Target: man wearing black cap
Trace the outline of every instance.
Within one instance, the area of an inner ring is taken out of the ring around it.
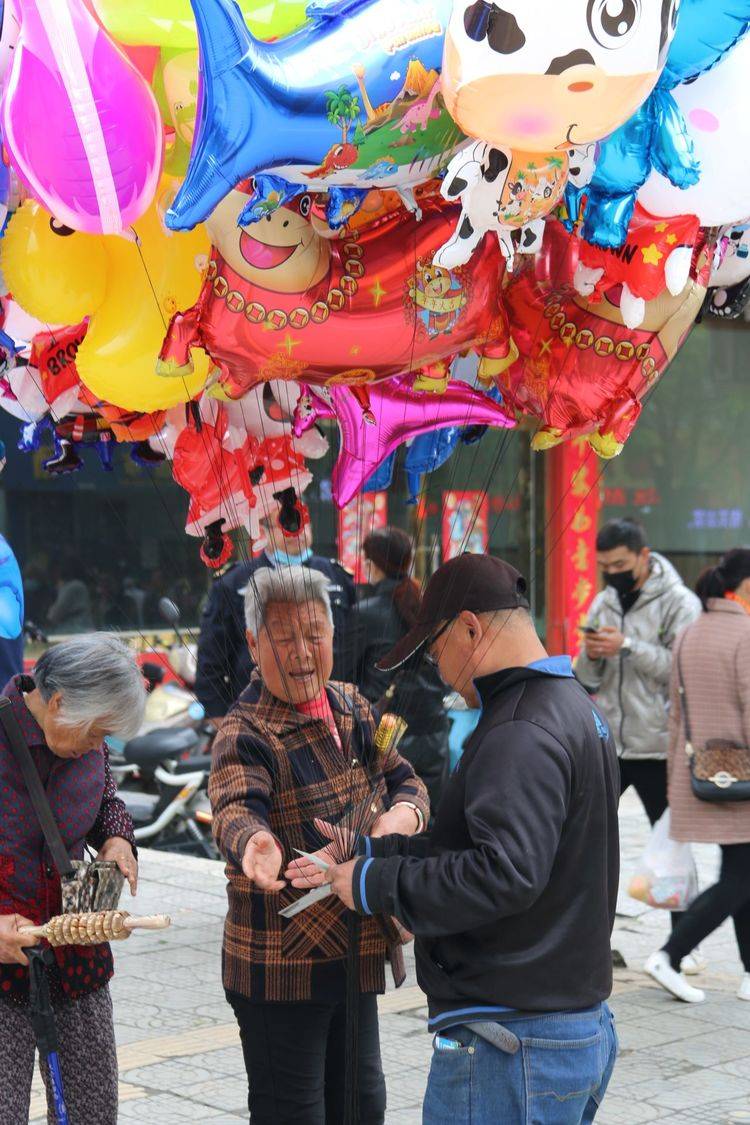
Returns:
[[[359,913],[393,915],[415,934],[418,980],[427,995],[434,1050],[422,1120],[429,1125],[518,1125],[526,1121],[573,1125],[593,1120],[613,1070],[617,1040],[607,1002],[612,982],[610,943],[619,874],[617,757],[607,725],[575,678],[568,657],[548,657],[529,615],[525,581],[510,565],[489,556],[466,554],[441,566],[428,583],[416,624],[380,664],[393,669],[421,648],[437,663],[443,679],[483,714],[445,791],[431,834],[414,837],[391,836],[363,841],[361,857],[326,873],[340,899]]]

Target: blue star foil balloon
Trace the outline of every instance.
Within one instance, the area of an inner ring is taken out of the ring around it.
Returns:
[[[461,429],[455,426],[420,435],[414,439],[409,447],[405,460],[408,494],[407,503],[413,505],[417,503],[423,474],[432,472],[441,467],[452,455],[460,439]]]
[[[192,0],[199,38],[201,83],[195,134],[187,175],[165,220],[172,230],[189,229],[204,220],[237,183],[260,172],[273,172],[317,191],[335,187],[370,189],[378,187],[406,189],[437,175],[465,138],[446,111],[439,88],[444,36],[451,11],[451,0],[352,0],[311,6],[309,24],[275,43],[261,43],[250,34],[233,0]]]
[[[590,184],[582,231],[584,238],[595,245],[612,248],[621,246],[626,238],[638,191],[655,169],[677,188],[687,188],[699,182],[700,170],[687,124],[670,91],[681,82],[688,81],[716,65],[750,29],[750,0],[682,0],[676,32],[670,47],[665,68],[654,92],[630,119],[601,144],[595,172]]]
[[[393,451],[363,485],[362,492],[369,493],[387,490],[392,485],[394,467],[396,455],[395,451]]]
[[[14,554],[5,538],[0,534],[0,638],[11,640],[17,638],[21,633],[23,625],[24,607],[23,585],[20,570]]]

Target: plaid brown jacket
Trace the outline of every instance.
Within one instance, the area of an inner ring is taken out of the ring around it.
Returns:
[[[285,863],[296,857],[295,848],[312,851],[326,844],[312,824],[315,817],[337,823],[353,805],[369,796],[377,814],[402,799],[416,804],[428,820],[429,808],[425,787],[397,752],[378,754],[373,747],[375,724],[369,705],[352,685],[332,683],[326,688],[343,748],[342,752],[324,721],[300,713],[262,688],[257,703],[239,702],[222,722],[215,740],[209,787],[217,844],[227,861],[228,907],[223,946],[223,978],[225,989],[255,1000],[296,1001],[327,997],[343,982],[347,942],[346,907],[333,895],[286,920],[278,912],[305,892],[288,887],[273,893],[257,891],[241,872],[241,860],[249,837],[260,829],[271,830],[281,845]],[[362,992],[382,992],[385,987],[384,957],[388,951],[395,977],[403,979],[403,960],[396,929],[388,920],[371,918],[362,921],[360,941],[360,985]]]

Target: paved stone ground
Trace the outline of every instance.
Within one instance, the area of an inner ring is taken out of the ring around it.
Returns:
[[[148,851],[142,853],[142,882],[137,901],[139,913],[166,911],[174,918],[169,933],[137,935],[117,950],[117,972],[113,985],[121,1080],[121,1121],[165,1125],[198,1122],[220,1125],[247,1121],[245,1077],[235,1024],[220,987],[220,945],[225,899],[222,864]],[[640,1125],[648,1122],[711,1125],[750,1121],[750,1005],[737,1001],[734,995],[741,972],[733,932],[728,924],[706,942],[704,951],[709,960],[708,973],[697,982],[710,991],[707,1003],[696,1006],[678,1004],[639,971],[645,955],[660,944],[669,919],[623,897],[613,945],[625,955],[629,968],[618,971],[612,1005],[617,1016],[622,1052],[598,1122],[602,1125]],[[381,1001],[381,1039],[388,1086],[388,1125],[417,1125],[432,1046],[425,1028],[424,998],[414,983],[412,961],[409,978],[401,990],[389,992]],[[627,795],[621,806],[624,883],[647,837],[647,824],[636,798]],[[714,878],[718,851],[709,847],[696,849],[703,887]],[[32,1107],[33,1122],[43,1122],[43,1102],[37,1086]]]

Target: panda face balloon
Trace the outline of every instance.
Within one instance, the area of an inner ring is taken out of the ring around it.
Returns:
[[[665,61],[667,49],[676,29],[677,0],[499,0],[456,0],[446,39],[442,77],[442,94],[452,116],[465,133],[496,145],[538,151],[583,144],[600,139],[621,125],[652,91]]]

